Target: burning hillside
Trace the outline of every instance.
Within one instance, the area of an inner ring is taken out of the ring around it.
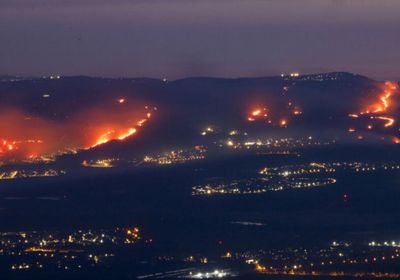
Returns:
[[[349,132],[354,133],[358,131],[386,131],[393,136],[394,142],[397,143],[397,135],[400,127],[398,127],[398,112],[399,92],[398,85],[388,81],[381,85],[379,93],[373,96],[370,96],[362,101],[360,112],[348,114],[350,118],[355,119],[355,126],[358,126],[358,129],[352,127],[348,129]],[[361,122],[364,127],[359,127]]]
[[[70,151],[93,148],[113,140],[122,141],[136,134],[145,123],[150,119],[155,108],[152,108],[134,103],[130,104],[126,99],[122,103],[120,98],[117,101],[90,108],[79,113],[68,117],[63,120],[55,120],[41,117],[33,116],[21,110],[11,109],[2,109],[0,115],[0,156],[3,161],[14,161],[32,159],[43,156],[52,156]]]

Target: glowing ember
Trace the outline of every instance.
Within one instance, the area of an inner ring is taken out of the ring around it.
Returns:
[[[302,113],[302,111],[300,109],[296,108],[293,112],[294,115],[301,115]]]
[[[356,114],[349,114],[348,116],[352,118],[357,118],[360,117]]]
[[[130,106],[116,107],[109,104],[103,104],[98,106],[90,108],[73,116],[66,121],[57,121],[45,119],[33,116],[27,116],[24,112],[17,110],[0,111],[0,158],[2,162],[10,162],[41,159],[39,160],[47,160],[63,153],[75,152],[82,149],[89,149],[109,142],[115,140],[122,141],[132,136],[138,132],[138,128],[143,126],[150,118],[154,109],[140,107],[130,104]],[[34,139],[40,136],[40,140]]]
[[[387,82],[386,80],[385,85],[391,89],[392,90],[396,90],[398,89],[398,85],[392,82],[388,81]]]
[[[273,114],[270,114],[269,110],[266,108],[257,108],[248,113],[247,120],[248,122],[263,121],[270,125],[274,125],[282,127],[287,127],[288,123],[288,116],[292,115],[297,116],[302,114],[302,112],[300,108],[296,106],[295,107],[293,102],[289,102],[288,104],[290,111],[287,112],[287,116],[283,116],[279,113],[277,114],[278,116],[274,118]],[[277,118],[280,117],[280,119]]]
[[[377,117],[375,117],[375,119],[379,119],[385,121],[386,121],[386,124],[385,122],[384,127],[389,127],[393,125],[395,121],[394,118],[379,116]]]
[[[4,155],[5,154],[16,153],[20,151],[21,150],[25,151],[28,150],[35,148],[34,147],[43,143],[43,141],[39,140],[35,140],[15,141],[11,141],[3,139],[4,140],[0,140],[0,156]],[[26,157],[29,158],[33,158],[37,157],[37,155],[33,153],[31,153]]]
[[[267,108],[263,108],[261,109],[255,109],[252,111],[250,113],[247,118],[247,119],[249,122],[253,122],[257,120],[261,120],[266,118],[267,116],[268,118],[268,112]]]
[[[382,86],[382,92],[377,96],[375,100],[371,102],[358,114],[349,114],[349,117],[354,118],[358,118],[363,116],[371,120],[379,120],[384,122],[383,127],[386,128],[392,127],[396,122],[396,118],[394,117],[396,114],[396,106],[393,99],[394,95],[398,93],[398,87],[395,83],[391,82],[385,82]],[[365,127],[369,130],[373,130],[379,126],[369,124]]]
[[[283,127],[285,127],[287,124],[287,120],[283,119],[280,121],[280,126]]]
[[[400,144],[400,138],[398,137],[393,137],[392,139],[393,143],[398,144]]]
[[[137,122],[137,126],[142,127],[140,126],[144,126],[143,125],[147,120],[148,119],[143,119]]]

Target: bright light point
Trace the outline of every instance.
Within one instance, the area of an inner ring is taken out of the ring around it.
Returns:
[[[400,144],[400,138],[398,137],[393,137],[392,139],[393,143],[398,144]]]
[[[203,272],[194,273],[190,272],[188,278],[201,279],[208,279],[223,278],[229,275],[230,275],[229,272],[222,270],[215,270],[211,272]]]

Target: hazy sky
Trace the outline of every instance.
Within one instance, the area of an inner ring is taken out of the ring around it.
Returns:
[[[65,75],[128,76],[168,77],[172,79],[189,76],[205,75],[230,77],[247,76],[261,76],[292,72],[351,71],[382,79],[400,77],[400,0],[99,0],[0,0],[0,74],[34,75],[60,74]]]

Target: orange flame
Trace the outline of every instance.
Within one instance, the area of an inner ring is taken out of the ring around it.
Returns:
[[[119,136],[118,139],[119,140],[123,140],[131,136],[136,133],[137,130],[134,128],[129,128],[128,132]]]
[[[393,137],[392,140],[392,142],[396,144],[400,144],[400,138],[398,137]]]
[[[0,110],[0,160],[3,162],[13,162],[21,160],[34,159],[44,156],[45,158],[56,156],[70,151],[74,152],[83,149],[90,149],[114,140],[122,141],[132,136],[138,132],[139,127],[141,127],[149,120],[156,108],[144,107],[131,106],[115,107],[107,103],[89,108],[73,116],[67,121],[61,121],[59,122],[38,117],[27,116],[25,112],[16,109]],[[117,104],[122,103],[117,99]],[[34,139],[39,136],[41,139]]]
[[[386,121],[386,124],[385,122],[384,127],[388,127],[392,126],[395,122],[395,119],[393,118],[381,116],[377,116],[379,117],[375,117],[375,119],[378,119]]]
[[[281,121],[280,119],[280,125],[281,127],[285,127],[287,124],[287,120],[286,119],[282,119]]]
[[[138,132],[137,131],[136,127],[131,127],[129,128],[121,131],[117,131],[114,129],[107,130],[107,131],[103,133],[98,137],[97,138],[94,144],[89,146],[87,149],[96,147],[103,144],[107,143],[113,140],[118,140],[122,141]],[[151,117],[151,113],[149,112],[145,114],[147,118],[145,118],[140,120],[135,124],[139,127],[143,126],[144,123]]]
[[[379,96],[379,101],[370,105],[364,110],[360,113],[363,114],[378,113],[387,111],[391,105],[391,97],[392,97],[395,90],[397,90],[397,86],[395,83],[389,82],[385,82],[384,89],[383,88],[384,93]]]
[[[349,114],[348,116],[352,118],[357,118],[361,115],[366,115],[369,119],[374,120],[379,120],[384,121],[383,127],[386,128],[393,127],[397,120],[392,116],[395,115],[395,111],[394,102],[392,99],[395,93],[397,93],[398,87],[395,83],[387,81],[384,84],[382,88],[382,92],[373,103],[367,106],[358,114]],[[375,126],[369,124],[365,127],[369,130],[373,130]],[[349,129],[349,132],[355,132],[354,131]]]

